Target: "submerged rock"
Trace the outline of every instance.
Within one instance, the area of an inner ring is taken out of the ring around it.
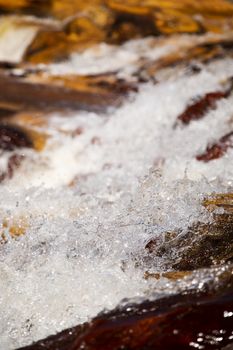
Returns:
[[[165,236],[166,241],[164,244],[157,246],[155,240],[149,241],[145,247],[150,256],[162,256],[168,259],[167,266],[179,271],[186,271],[221,264],[233,259],[233,196],[230,192],[229,194],[221,194],[205,200],[203,204],[207,209],[209,211],[213,211],[213,217],[212,222],[206,223],[197,222],[190,227],[184,232],[181,230],[177,232],[167,233]]]

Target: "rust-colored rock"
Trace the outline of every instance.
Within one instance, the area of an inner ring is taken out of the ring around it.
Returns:
[[[182,114],[178,116],[177,120],[182,122],[183,124],[188,125],[191,121],[200,119],[207,113],[209,109],[215,109],[216,107],[217,101],[222,99],[228,97],[230,92],[228,91],[224,92],[218,91],[216,92],[212,92],[208,93],[203,97],[199,99],[195,102],[187,107],[187,108]]]
[[[233,132],[231,132],[227,134],[220,138],[220,140],[213,144],[208,145],[206,151],[203,153],[196,156],[196,159],[199,161],[208,162],[213,160],[218,159],[225,155],[228,150],[228,149],[233,147]]]
[[[229,77],[228,81],[228,85],[229,85],[226,89],[222,91],[218,91],[210,92],[199,98],[188,106],[184,112],[178,116],[177,121],[182,123],[183,124],[187,125],[191,122],[195,120],[198,120],[205,116],[206,113],[211,109],[215,109],[219,100],[229,97],[232,91],[233,85],[233,79]]]

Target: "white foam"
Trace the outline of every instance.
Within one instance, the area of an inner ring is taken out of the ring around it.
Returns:
[[[164,232],[187,227],[197,220],[204,222],[212,219],[201,206],[202,199],[208,194],[227,191],[232,184],[231,150],[221,159],[204,164],[196,160],[195,156],[206,148],[208,142],[216,140],[229,131],[233,110],[232,97],[219,101],[216,110],[210,111],[204,118],[185,127],[173,127],[177,117],[185,108],[192,97],[223,88],[221,82],[233,74],[233,59],[224,59],[203,66],[201,72],[193,76],[176,71],[166,79],[161,77],[160,83],[156,85],[149,83],[141,86],[138,94],[129,98],[121,108],[111,111],[107,116],[81,112],[70,115],[51,114],[47,130],[51,137],[44,151],[39,154],[26,150],[22,152],[28,157],[12,179],[0,188],[1,201],[1,217],[13,222],[23,217],[27,224],[26,234],[18,239],[10,239],[7,227],[1,227],[9,242],[0,246],[0,348],[10,350],[89,319],[105,308],[114,308],[123,298],[146,297],[157,290],[166,291],[168,281],[146,281],[143,276],[147,266],[143,264],[144,245],[154,236],[163,237]],[[163,257],[154,260],[154,271],[163,271]],[[83,128],[83,134],[74,137],[66,133],[79,127]],[[72,187],[67,186],[76,177]],[[92,142],[94,137],[99,142]]]

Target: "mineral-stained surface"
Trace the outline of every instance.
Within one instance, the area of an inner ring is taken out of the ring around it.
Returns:
[[[233,2],[225,0],[182,0],[178,1],[143,0],[85,0],[36,0],[0,1],[0,294],[0,349],[56,350],[101,349],[214,349],[229,350],[233,343],[233,291],[232,272],[233,250],[233,90]]]

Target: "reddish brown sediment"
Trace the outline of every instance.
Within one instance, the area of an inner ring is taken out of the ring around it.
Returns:
[[[232,273],[228,271],[218,278],[224,282],[218,290],[208,290],[204,292],[188,292],[181,294],[163,298],[155,301],[145,301],[139,304],[133,304],[118,308],[110,312],[101,314],[95,318],[89,323],[66,330],[56,335],[20,349],[21,350],[115,350],[123,349],[132,350],[152,349],[163,350],[184,350],[193,349],[194,346],[202,346],[202,349],[221,349],[225,346],[233,343],[232,335],[233,329],[233,288]]]
[[[227,134],[220,138],[220,140],[215,143],[211,145],[208,145],[206,151],[203,153],[196,156],[196,159],[199,161],[208,162],[213,160],[218,159],[222,157],[227,153],[228,149],[232,148],[233,146],[233,132],[231,132]]]

